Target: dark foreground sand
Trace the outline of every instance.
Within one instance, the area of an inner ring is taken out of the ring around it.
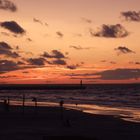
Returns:
[[[10,112],[5,112],[3,109],[2,104],[0,107],[0,140],[44,140],[59,139],[63,140],[63,139],[67,140],[71,139],[72,140],[76,139],[77,140],[81,139],[102,140],[140,140],[140,123],[137,123],[127,122],[120,119],[112,116],[94,115],[84,113],[79,111],[63,109],[63,114],[62,116],[61,108],[57,107],[38,107],[36,111],[34,107],[27,107],[26,106],[25,111],[24,115],[22,111],[22,107],[20,107],[14,106],[10,107]]]

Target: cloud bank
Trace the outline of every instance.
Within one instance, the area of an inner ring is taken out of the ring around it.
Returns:
[[[94,30],[92,29],[89,30],[91,35],[92,36],[99,37],[114,38],[121,38],[126,37],[130,34],[129,33],[121,24],[111,25],[109,25],[103,24],[101,28],[96,32],[92,31]]]
[[[60,59],[55,59],[57,60],[53,60],[51,63],[51,64],[56,65],[66,65],[68,63],[64,60]]]
[[[118,52],[118,55],[123,54],[135,53],[135,52],[124,46],[119,46],[118,48],[114,48],[116,49],[114,50]]]
[[[12,2],[8,0],[0,0],[0,9],[5,10],[11,11],[12,12],[16,12],[17,10],[17,9],[16,5]]]
[[[131,21],[136,22],[140,22],[140,10],[139,12],[133,11],[128,11],[124,12],[121,12],[122,18],[123,16],[125,20],[131,22]]]
[[[19,65],[18,67],[17,63],[14,62],[9,60],[0,60],[0,74],[5,73],[11,71],[18,70],[19,69]]]
[[[51,58],[62,59],[66,58],[64,54],[61,52],[57,50],[52,50],[50,55],[48,52],[43,52],[45,53],[42,55],[40,55],[46,58]]]
[[[46,61],[44,58],[31,58],[26,61],[31,65],[40,66],[44,66]]]
[[[140,69],[117,69],[113,70],[107,70],[102,72],[96,73],[95,74],[95,75],[99,75],[101,77],[98,79],[105,80],[123,80],[136,79],[140,78]]]
[[[94,79],[99,80],[126,80],[135,79],[139,79],[140,77],[140,69],[127,69],[123,68],[125,69],[117,69],[111,70],[107,70],[100,72],[95,73],[91,73],[75,74],[73,73],[64,75],[66,76],[70,76],[72,78],[78,78],[76,79],[81,78],[91,79],[96,80]]]
[[[8,44],[5,42],[0,42],[0,55],[3,55],[7,57],[16,58],[20,57],[18,53],[12,51],[12,47]]]
[[[15,34],[24,34],[26,32],[17,22],[13,21],[4,21],[6,22],[2,22],[1,21],[0,26],[6,29]]]

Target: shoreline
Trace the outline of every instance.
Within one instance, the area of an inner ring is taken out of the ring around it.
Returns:
[[[89,104],[80,104],[68,103],[64,103],[64,107],[67,109],[77,110],[78,111],[83,111],[81,112],[86,113],[94,115],[107,115],[116,117],[126,121],[140,123],[140,112],[138,108],[136,109],[137,108],[120,107],[113,107],[101,105]],[[42,102],[38,101],[37,104],[38,107],[59,107],[59,102],[52,102],[48,101],[46,102]],[[10,106],[18,106],[22,108],[23,101],[22,103],[21,99],[20,101],[16,101],[10,100]],[[24,103],[25,107],[34,107],[35,105],[36,104],[32,101],[27,101]],[[2,100],[0,100],[0,104],[3,104]]]
[[[32,106],[25,106],[24,110],[24,114],[21,106],[11,106],[10,108],[10,112],[5,112],[2,110],[0,110],[0,139],[5,138],[12,140],[11,138],[11,134],[15,140],[16,140],[17,137],[22,137],[22,140],[33,140],[31,139],[38,140],[44,140],[43,137],[61,137],[63,136],[70,137],[78,136],[86,138],[91,138],[97,140],[124,140],[125,137],[128,137],[128,140],[139,140],[140,138],[140,123],[137,123],[125,121],[110,115],[98,115],[86,113],[76,110],[63,108],[63,110],[59,107],[38,107],[36,108]]]

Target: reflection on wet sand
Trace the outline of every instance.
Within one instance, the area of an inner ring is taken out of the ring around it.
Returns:
[[[65,103],[64,106],[67,109],[71,109],[78,110],[83,112],[92,114],[107,115],[112,115],[112,116],[120,118],[124,120],[135,122],[140,122],[140,113],[139,109],[130,108],[126,107],[119,107],[121,108],[115,107],[117,108],[113,107],[110,107],[94,105],[82,104],[69,104]],[[57,107],[59,106],[59,102],[38,102],[37,105],[41,107],[41,106],[44,107],[42,106],[51,107]],[[13,105],[22,106],[22,101],[10,101],[10,105]],[[25,104],[25,106],[34,106],[34,103],[31,101],[26,101]]]

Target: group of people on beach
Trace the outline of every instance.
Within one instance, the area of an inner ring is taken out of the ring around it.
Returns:
[[[4,107],[5,112],[6,111],[9,111],[10,104],[10,100],[8,96],[8,99],[4,99],[3,103]],[[32,100],[32,102],[35,102],[35,106],[37,107],[37,98],[34,97]],[[60,100],[59,105],[61,107],[63,107],[64,103],[64,101],[62,100]],[[25,104],[25,97],[23,97],[23,107]]]

